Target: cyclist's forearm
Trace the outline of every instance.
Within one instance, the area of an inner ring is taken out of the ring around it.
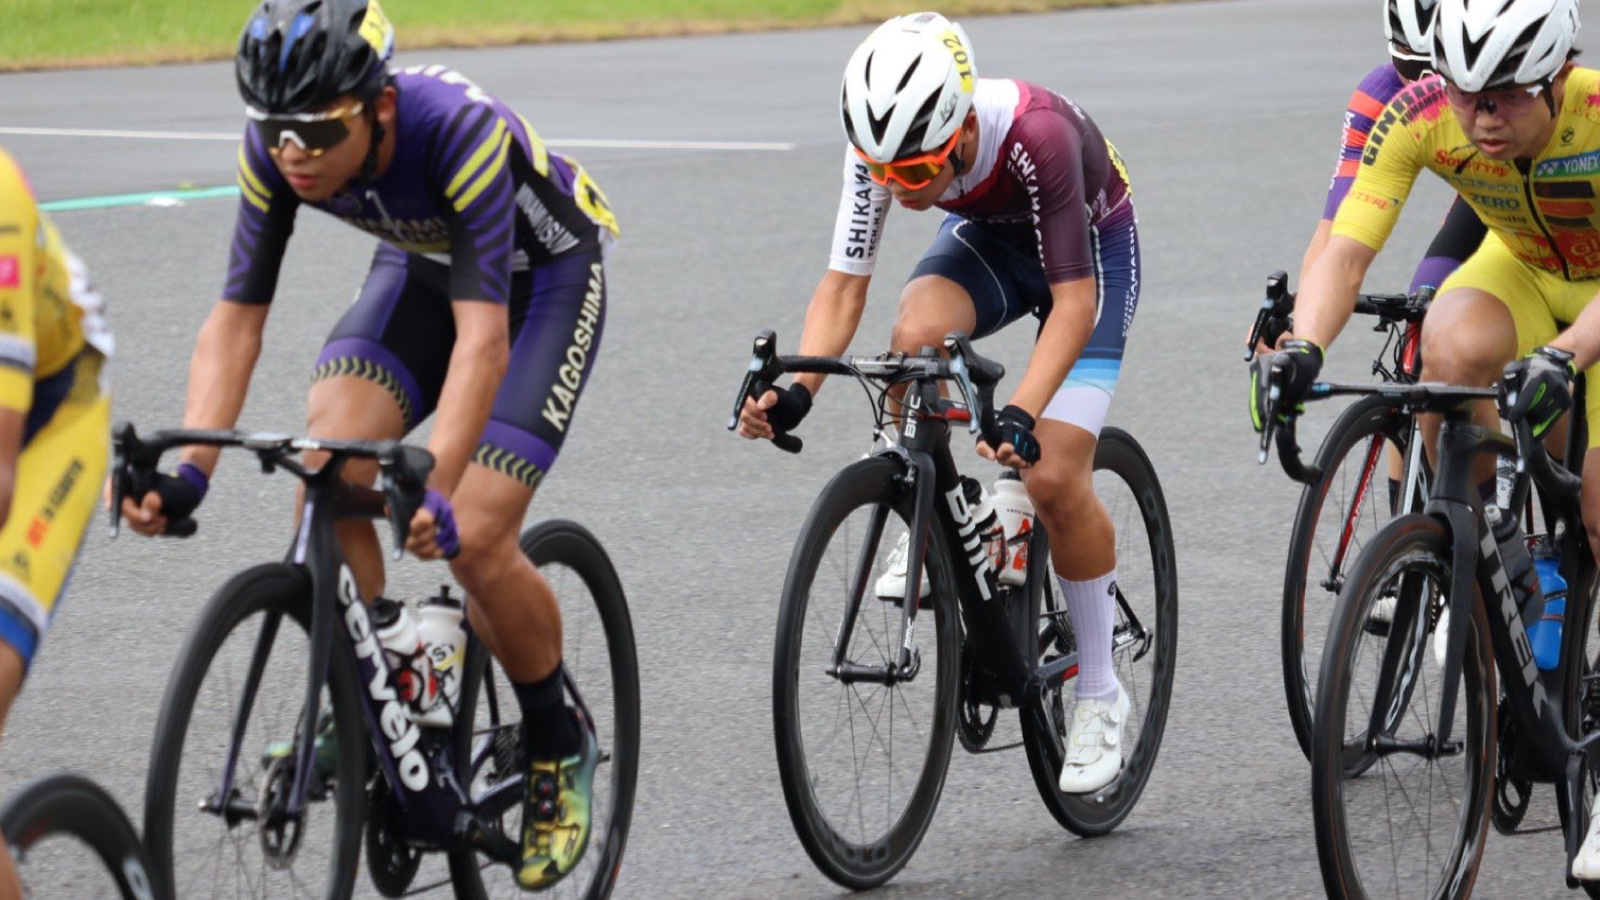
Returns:
[[[1085,347],[1095,325],[1096,307],[1095,280],[1091,277],[1051,285],[1052,309],[1040,332],[1026,370],[1009,402],[1037,418],[1060,387]]]
[[[1326,247],[1331,234],[1332,221],[1327,219],[1320,220],[1303,256],[1302,263],[1296,285],[1303,286],[1309,277],[1311,269]]]
[[[267,306],[245,304],[224,300],[215,305],[198,335],[192,356],[183,424],[185,428],[228,429],[236,425],[247,395],[252,373],[260,352]],[[179,456],[209,474],[215,469],[220,450],[213,447],[185,447]]]
[[[509,339],[504,324],[504,307],[485,302],[470,304],[476,314],[499,314],[502,328],[463,326],[463,316],[457,315],[458,332],[437,406],[437,419],[427,447],[435,458],[435,466],[428,480],[428,486],[449,496],[453,493],[475,452],[489,418],[498,389],[508,367]],[[468,304],[456,302],[458,308]]]
[[[1309,340],[1326,350],[1334,342],[1353,313],[1357,297],[1367,269],[1375,255],[1373,251],[1351,238],[1338,236],[1331,238],[1312,266],[1296,300],[1294,331],[1296,337]]]
[[[835,356],[846,353],[858,327],[864,309],[870,277],[856,276],[830,270],[819,284],[808,307],[798,350],[803,355]],[[804,373],[795,376],[794,382],[804,385],[814,396],[827,376],[819,373]]]

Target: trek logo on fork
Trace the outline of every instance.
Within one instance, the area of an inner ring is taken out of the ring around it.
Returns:
[[[416,792],[427,789],[430,779],[428,762],[417,745],[422,733],[388,682],[386,666],[378,656],[382,651],[372,630],[369,614],[361,600],[352,574],[348,566],[340,565],[338,598],[344,609],[344,620],[358,658],[371,669],[367,689],[378,710],[379,725],[393,755],[400,780],[407,789]]]

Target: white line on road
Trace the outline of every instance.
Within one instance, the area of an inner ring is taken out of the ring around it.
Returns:
[[[573,148],[779,152],[796,150],[796,144],[788,142],[699,141],[607,139],[578,139],[546,138],[546,143]],[[0,135],[155,140],[237,142],[240,133],[92,129],[0,126]]]

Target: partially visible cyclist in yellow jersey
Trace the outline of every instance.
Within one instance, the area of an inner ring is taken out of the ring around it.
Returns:
[[[110,403],[104,384],[104,364],[112,348],[99,297],[90,287],[85,270],[38,208],[20,168],[4,150],[0,148],[0,729],[4,722],[66,584],[79,547],[96,504],[107,467]],[[20,887],[8,852],[0,852],[0,900],[20,898]]]

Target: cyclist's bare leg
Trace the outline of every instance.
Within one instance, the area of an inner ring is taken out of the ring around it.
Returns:
[[[21,688],[24,674],[24,667],[20,654],[10,645],[0,643],[0,731],[3,729],[11,707]],[[5,845],[4,840],[0,837],[0,900],[21,900],[21,885],[9,850]]]
[[[925,346],[933,346],[944,356],[943,339],[950,331],[961,330],[970,335],[976,327],[976,311],[970,295],[955,281],[936,275],[924,275],[911,280],[902,289],[898,311],[891,338],[890,349],[916,355]],[[898,385],[889,392],[897,400],[904,394],[905,385]],[[941,394],[946,391],[941,383]]]
[[[1583,481],[1581,497],[1582,514],[1591,552],[1596,559],[1600,559],[1600,448],[1591,447],[1585,454],[1581,473]]]
[[[1518,345],[1515,324],[1507,307],[1492,294],[1473,288],[1456,288],[1442,295],[1433,303],[1423,324],[1422,343],[1423,368],[1421,376],[1424,381],[1487,387],[1496,383],[1505,365],[1513,359]],[[1437,440],[1441,424],[1439,414],[1419,416],[1430,462],[1437,466]],[[1493,402],[1486,400],[1475,404],[1474,420],[1487,428],[1499,428],[1499,419]],[[1478,458],[1475,480],[1481,483],[1494,476],[1494,460],[1490,454]]]
[[[451,570],[469,597],[469,617],[513,683],[536,682],[550,675],[561,661],[562,629],[560,610],[549,583],[520,551],[519,528],[534,492],[521,482],[485,466],[470,464],[452,499],[461,543],[461,554],[451,562]]]
[[[308,434],[323,439],[366,440],[400,439],[404,432],[404,418],[398,403],[386,389],[372,381],[352,376],[335,376],[318,381],[311,387],[308,398]],[[374,523],[369,520],[347,519],[336,522],[335,529],[343,553],[364,599],[368,602],[381,595],[385,585],[384,563]],[[346,482],[367,486],[376,483],[378,464],[371,460],[348,460],[341,473]],[[303,456],[308,466],[322,465],[329,458],[327,453],[311,452]],[[297,519],[299,506],[297,493]]]
[[[1021,473],[1037,516],[1050,535],[1051,556],[1057,575],[1075,582],[1100,577],[1112,571],[1116,564],[1113,527],[1108,513],[1092,488],[1092,469],[1097,437],[1078,426],[1050,419],[1040,419],[1033,431],[1040,444],[1040,461]]]

